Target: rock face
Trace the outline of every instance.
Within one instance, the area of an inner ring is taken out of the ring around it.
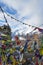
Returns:
[[[11,38],[11,30],[9,26],[5,25],[0,27],[0,32],[6,35],[7,35],[7,37]]]

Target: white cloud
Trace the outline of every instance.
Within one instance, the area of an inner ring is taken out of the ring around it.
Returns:
[[[8,0],[10,1],[6,0],[3,0],[3,2],[7,4],[8,6],[13,8],[17,10],[18,12],[19,15],[20,13],[20,17],[21,17],[34,12],[37,4],[36,5],[37,1],[35,0],[30,0],[29,2],[25,2],[26,0],[25,1],[21,0]],[[8,3],[6,3],[6,2],[7,2]]]
[[[2,12],[0,10],[0,20],[4,20],[4,17]]]
[[[24,22],[26,22],[26,23],[37,27],[38,26],[40,25],[40,17],[36,14],[32,16],[32,18]]]

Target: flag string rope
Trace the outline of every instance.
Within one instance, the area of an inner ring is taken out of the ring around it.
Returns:
[[[33,26],[26,23],[24,23],[21,21],[8,14],[5,12],[4,11],[0,5],[0,8],[4,16],[6,23],[8,24],[7,20],[4,13],[6,13],[6,15],[10,17],[12,19],[16,20],[16,21],[21,23],[30,27],[31,26],[33,28],[35,28],[33,31],[37,29],[41,29],[39,27]],[[40,26],[43,25],[42,23]],[[43,30],[43,29],[42,28],[42,30]]]
[[[28,25],[27,23],[23,23],[23,22],[11,16],[5,12],[7,16],[11,17],[11,19],[15,19],[17,21],[21,23],[29,26],[35,27],[37,26]],[[0,7],[1,11],[4,13],[4,10],[3,11],[2,7]],[[4,18],[5,18],[5,14],[4,14]],[[39,28],[38,26],[37,28]]]

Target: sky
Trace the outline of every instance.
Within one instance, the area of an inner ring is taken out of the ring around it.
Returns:
[[[6,14],[7,13],[17,19],[21,21],[30,25],[36,26],[40,26],[42,23],[43,25],[43,0],[0,0],[0,5],[3,9],[5,12],[5,15],[9,24],[11,28],[12,32],[16,32],[16,35],[18,33],[22,34],[20,33],[25,33],[25,34],[30,32],[34,29],[33,28],[26,25],[21,24],[23,23],[18,22],[13,19],[12,19],[8,16]],[[3,16],[3,14],[0,10],[0,26],[4,25],[5,24],[6,24],[5,20]],[[43,28],[43,26],[41,26],[42,28]]]

